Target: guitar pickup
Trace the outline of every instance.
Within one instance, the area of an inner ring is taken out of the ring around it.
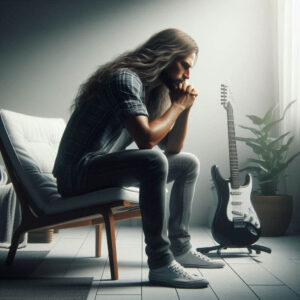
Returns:
[[[243,218],[233,218],[233,224],[234,228],[244,228],[246,227],[246,223],[245,223]]]
[[[243,203],[240,201],[232,201],[231,204],[234,205],[240,205]]]
[[[233,209],[232,214],[234,214],[240,216],[244,216],[244,214],[238,211],[234,210]]]
[[[235,192],[231,191],[230,194],[233,195],[241,195],[241,192]]]

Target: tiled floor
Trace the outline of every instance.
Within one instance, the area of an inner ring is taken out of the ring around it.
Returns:
[[[228,299],[233,300],[264,299],[281,300],[300,299],[300,236],[286,236],[278,238],[261,238],[258,243],[272,248],[272,254],[266,253],[247,255],[245,250],[234,251],[230,250],[224,254],[223,258],[226,264],[223,269],[197,269],[210,283],[209,287],[204,289],[177,289],[151,286],[148,282],[148,269],[146,263],[146,256],[144,252],[144,238],[140,227],[127,227],[120,225],[116,227],[117,241],[117,247],[119,267],[119,281],[111,281],[105,236],[103,234],[102,258],[95,258],[95,233],[93,227],[62,230],[54,236],[52,244],[30,244],[24,249],[19,251],[49,250],[48,254],[31,275],[36,278],[45,277],[63,277],[70,278],[93,277],[93,282],[87,300],[107,299],[112,300],[128,300],[179,299],[183,300],[202,299]],[[209,246],[215,244],[207,228],[191,228],[192,242],[195,247]]]

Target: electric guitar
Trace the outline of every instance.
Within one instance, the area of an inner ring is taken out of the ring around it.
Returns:
[[[252,179],[251,174],[247,174],[246,176],[244,185],[240,185],[239,178],[239,172],[234,123],[233,108],[230,102],[227,98],[228,88],[223,83],[221,86],[221,103],[227,112],[228,137],[229,141],[230,175],[230,179],[224,179],[220,173],[217,165],[213,165],[211,169],[212,176],[218,195],[218,203],[212,226],[212,233],[215,240],[221,245],[232,247],[244,247],[252,244],[256,242],[260,236],[261,230],[260,222],[251,202]]]

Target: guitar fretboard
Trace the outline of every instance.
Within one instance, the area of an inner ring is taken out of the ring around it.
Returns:
[[[233,109],[230,102],[227,105],[227,118],[228,130],[229,150],[230,168],[231,180],[231,184],[232,188],[238,188],[240,187],[239,180],[239,172],[238,159],[236,143],[235,134],[235,129],[233,113]]]

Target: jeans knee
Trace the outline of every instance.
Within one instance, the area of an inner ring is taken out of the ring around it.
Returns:
[[[168,161],[166,157],[162,152],[155,150],[150,150],[149,154],[147,158],[147,171],[151,173],[154,176],[158,176],[159,178],[163,177],[166,178],[168,173]]]
[[[200,162],[197,156],[191,153],[182,153],[183,157],[184,157],[184,161],[187,171],[187,173],[194,176],[198,176],[200,172]]]

